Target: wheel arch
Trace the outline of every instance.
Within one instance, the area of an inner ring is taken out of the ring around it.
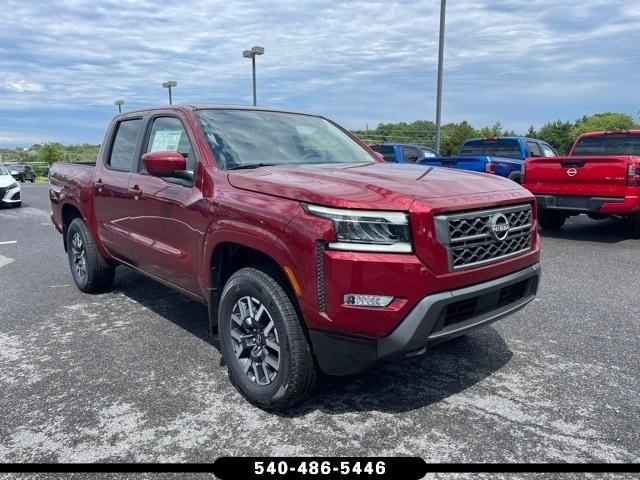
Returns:
[[[84,222],[84,217],[79,206],[71,202],[66,202],[61,205],[61,211],[62,231],[64,248],[66,253],[68,247],[67,242],[67,234],[68,228],[72,221],[76,218],[81,218]]]
[[[211,247],[206,259],[207,273],[207,300],[209,311],[210,332],[215,333],[217,326],[217,312],[223,287],[231,275],[242,268],[263,266],[272,271],[289,295],[302,321],[303,320],[302,314],[298,301],[300,289],[291,256],[282,243],[275,238],[270,241],[254,237],[250,239],[230,238],[219,241]],[[301,322],[306,331],[306,322]]]

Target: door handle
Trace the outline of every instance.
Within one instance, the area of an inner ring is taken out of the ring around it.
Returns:
[[[129,189],[129,191],[133,196],[134,200],[138,200],[142,194],[143,193],[139,186],[137,185],[136,185]]]
[[[101,179],[98,179],[95,183],[95,188],[98,192],[102,192],[104,185]]]

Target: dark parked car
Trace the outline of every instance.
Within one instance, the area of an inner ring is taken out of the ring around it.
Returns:
[[[28,180],[34,183],[36,178],[36,174],[34,170],[30,166],[26,165],[9,165],[8,168],[11,175],[17,180],[24,182]]]

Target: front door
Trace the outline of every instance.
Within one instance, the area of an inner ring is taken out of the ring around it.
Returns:
[[[171,151],[181,153],[187,160],[187,170],[165,178],[154,177],[147,173],[141,160],[132,173],[129,182],[129,191],[135,195],[136,200],[131,203],[130,214],[130,228],[134,240],[140,247],[136,265],[147,273],[160,278],[197,295],[202,295],[198,282],[198,271],[208,217],[205,208],[201,208],[202,196],[200,191],[195,185],[195,177],[197,162],[189,135],[180,119],[174,116],[159,116],[149,120],[141,154],[156,151]]]

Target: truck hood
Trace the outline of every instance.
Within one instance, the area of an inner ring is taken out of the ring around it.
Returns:
[[[228,175],[229,182],[236,188],[312,203],[338,207],[389,210],[407,210],[416,199],[428,199],[517,190],[524,190],[512,181],[497,176],[444,168],[409,165],[375,163],[371,164],[336,164],[281,166],[266,166],[251,170],[231,171]]]

